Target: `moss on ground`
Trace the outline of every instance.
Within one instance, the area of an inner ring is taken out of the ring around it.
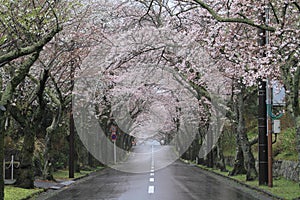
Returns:
[[[29,198],[44,191],[43,189],[25,189],[12,186],[5,186],[5,190],[4,191],[5,195],[4,200],[20,200]]]
[[[53,177],[56,179],[69,179],[69,171],[67,170],[59,170],[53,173]],[[74,175],[75,180],[76,178],[80,178],[85,176],[91,173],[92,172],[102,169],[104,167],[99,167],[94,170],[81,170],[80,173],[76,172],[75,171]]]

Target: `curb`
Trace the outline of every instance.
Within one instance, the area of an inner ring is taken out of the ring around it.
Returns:
[[[269,192],[265,190],[255,187],[251,186],[247,184],[232,178],[228,176],[223,175],[205,168],[200,165],[195,165],[197,164],[193,165],[201,169],[214,174],[225,178],[229,180],[233,181],[237,183],[253,190],[255,190],[259,192],[263,193],[274,199],[283,200],[285,199],[281,197],[280,197]]]
[[[64,188],[65,190],[67,185],[64,186],[59,189],[55,189],[57,190],[50,188],[39,188],[44,190],[39,192],[38,192],[27,197],[20,200],[30,200],[34,197],[39,197],[39,195],[46,194],[48,192],[52,191],[56,191],[57,193],[64,190]],[[91,176],[91,174],[98,172],[106,168],[105,167],[98,169],[82,176],[68,180],[71,181],[75,181],[69,185],[68,186],[76,184],[79,180],[86,178]]]

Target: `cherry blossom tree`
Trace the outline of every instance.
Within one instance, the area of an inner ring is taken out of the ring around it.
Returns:
[[[1,4],[1,24],[0,43],[1,47],[0,62],[3,77],[1,100],[1,134],[2,132],[1,141],[1,166],[2,168],[3,154],[4,122],[6,117],[6,111],[13,101],[14,93],[17,87],[25,78],[28,75],[30,68],[38,58],[43,46],[49,42],[61,29],[60,23],[61,19],[60,13],[56,11],[58,3],[50,1],[40,2],[32,1],[28,2],[20,1],[3,1]],[[26,165],[30,165],[30,161],[23,157],[22,164]],[[3,182],[1,183],[1,198],[3,198]],[[32,147],[28,147],[27,151],[33,151]],[[0,180],[4,181],[2,176],[1,176]],[[32,187],[34,185],[30,184],[28,187]],[[13,74],[8,74],[9,70]]]
[[[197,41],[197,45],[205,47],[215,61],[220,71],[226,77],[234,81],[235,92],[238,108],[235,114],[239,123],[237,128],[240,138],[246,138],[243,117],[243,99],[247,97],[247,93],[245,88],[255,85],[259,79],[263,78],[282,79],[287,83],[286,79],[287,75],[296,72],[295,67],[290,66],[299,66],[298,57],[299,46],[294,45],[299,43],[299,32],[298,28],[299,8],[299,4],[295,1],[279,1],[257,2],[237,1],[205,2],[197,0],[193,1],[142,1],[142,8],[145,8],[143,17],[139,20],[139,25],[144,23],[151,26],[157,28],[168,27],[164,24],[169,24],[169,29],[175,28],[180,31],[173,34],[178,36],[183,32],[191,37],[190,40]],[[166,50],[162,54],[164,59],[173,64],[176,63],[176,68],[200,85],[198,74],[213,74],[208,71],[200,71],[196,66],[199,61],[192,63],[179,56],[178,57]],[[256,173],[253,163],[253,156],[250,149],[251,144],[247,139],[239,145],[243,152],[245,159],[245,166],[249,166],[247,179],[252,179],[256,177]],[[136,54],[118,63],[118,67],[140,54]],[[261,46],[259,41],[266,40],[268,38],[267,45]],[[281,69],[285,69],[285,75],[282,77]],[[289,83],[286,87],[291,88]],[[292,96],[298,98],[297,94]],[[260,30],[259,34],[256,33]]]
[[[147,108],[151,110],[160,105],[165,105],[162,100],[166,96],[150,97],[155,102],[147,101],[148,94],[155,94],[160,87],[150,82],[145,85],[140,84],[151,78],[159,77],[159,75],[152,75],[151,71],[166,71],[165,74],[171,72],[179,85],[189,91],[194,96],[190,102],[186,100],[182,100],[185,95],[176,93],[171,96],[174,102],[184,103],[182,105],[178,105],[170,109],[162,110],[162,116],[166,112],[170,112],[169,122],[174,121],[167,126],[160,128],[155,128],[156,132],[171,138],[176,138],[176,141],[183,142],[177,147],[186,146],[190,137],[183,134],[169,134],[176,129],[180,132],[192,132],[193,127],[198,127],[209,122],[209,118],[207,106],[202,106],[209,103],[209,97],[207,89],[212,89],[215,84],[213,73],[217,78],[218,70],[212,66],[215,64],[209,59],[203,48],[199,43],[199,38],[194,31],[186,31],[184,26],[180,24],[180,18],[172,16],[167,9],[169,5],[161,4],[157,4],[153,2],[154,8],[148,9],[151,3],[143,2],[142,4],[129,2],[114,5],[113,13],[107,15],[113,18],[113,20],[106,19],[108,25],[113,31],[117,29],[112,25],[119,24],[114,16],[116,13],[123,25],[125,23],[129,27],[120,29],[116,32],[112,31],[111,34],[106,36],[107,40],[93,50],[83,64],[82,67],[83,72],[78,75],[78,86],[76,95],[79,95],[77,101],[79,108],[83,101],[90,102],[95,102],[95,95],[88,89],[94,84],[88,80],[86,84],[82,79],[92,80],[99,76],[100,83],[94,85],[102,87],[103,91],[111,90],[116,92],[104,94],[99,91],[97,93],[100,97],[104,95],[106,104],[107,103],[118,112],[112,113],[120,126],[126,132],[132,131],[131,134],[140,134],[141,127],[150,127],[144,125],[153,121],[149,115],[156,112],[146,112]],[[131,117],[131,122],[123,123],[122,118],[119,110],[126,101],[132,102],[125,110],[129,112]],[[174,5],[174,12],[184,12],[184,10],[179,10],[181,3]],[[219,75],[220,80],[218,84],[223,84],[227,81]],[[121,83],[125,83],[131,87],[129,88],[121,84],[121,88],[116,87]],[[179,152],[184,154],[185,148],[178,148]],[[161,91],[168,93],[172,93],[169,88]],[[189,115],[191,107],[194,113]],[[115,102],[120,102],[116,105],[110,104]],[[191,124],[185,122],[190,120]],[[133,11],[139,14],[132,14]],[[205,84],[211,85],[208,88]],[[122,97],[126,99],[121,101]],[[87,99],[90,94],[91,98]],[[101,109],[105,110],[105,106]],[[214,72],[209,74],[209,71]]]
[[[281,80],[285,83],[285,87],[290,89],[296,85],[286,80],[294,77],[296,82],[297,78],[295,70],[299,64],[299,45],[294,45],[299,43],[299,24],[296,23],[299,21],[299,4],[295,1],[271,1],[259,2],[235,1],[207,2],[195,0],[194,3],[202,8],[207,12],[202,15],[213,17],[212,22],[216,25],[208,32],[211,37],[207,40],[208,45],[212,47],[210,52],[213,52],[212,56],[219,59],[221,62],[226,63],[221,69],[229,75],[237,77],[236,82],[245,85],[236,89],[243,91],[245,87],[255,85],[260,78],[265,78]],[[289,98],[298,98],[298,92],[292,94]],[[297,115],[293,111],[295,118],[295,124],[297,128]],[[261,42],[256,42],[266,40],[266,45],[261,46]],[[294,105],[292,107],[296,108],[300,105]],[[230,62],[223,62],[224,59]],[[259,34],[256,33],[259,28]],[[244,150],[248,151],[249,147]]]

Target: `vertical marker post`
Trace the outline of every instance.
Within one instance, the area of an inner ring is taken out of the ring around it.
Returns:
[[[116,141],[114,141],[114,163],[115,165],[117,161],[116,156]]]
[[[12,181],[14,177],[13,172],[14,174],[14,155],[12,155],[11,164],[11,179]]]
[[[5,157],[3,160],[3,180],[5,180]]]
[[[273,187],[272,170],[272,123],[271,112],[272,102],[271,87],[269,79],[267,81],[267,97],[266,101],[267,107],[267,129],[268,147],[268,185],[269,187]]]

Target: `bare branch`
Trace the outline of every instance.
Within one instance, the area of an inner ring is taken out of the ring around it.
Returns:
[[[293,3],[299,11],[300,13],[300,4],[296,2],[293,2]]]
[[[249,141],[250,145],[251,146],[256,144],[257,142],[258,144],[258,137],[255,138]]]
[[[216,12],[208,5],[202,1],[200,0],[193,0],[203,8],[207,10],[214,18],[215,19],[220,22],[224,22],[239,23],[245,24],[250,26],[255,27],[260,29],[265,30],[272,32],[275,32],[276,29],[274,27],[266,26],[268,25],[257,24],[253,21],[247,18],[225,18],[221,16]]]
[[[275,17],[277,23],[279,24],[280,22],[275,8],[271,2],[270,1],[270,6],[272,10]]]
[[[59,26],[58,29],[56,29],[52,30],[49,34],[38,42],[30,46],[29,46],[11,51],[5,54],[0,56],[0,67],[9,62],[13,60],[22,56],[28,55],[39,50],[53,38],[56,34],[62,30],[61,26],[60,28]]]
[[[38,59],[39,55],[40,52],[37,52],[35,53],[23,63],[12,79],[8,84],[3,94],[2,95],[0,105],[4,105],[3,106],[7,105],[8,101],[10,101],[14,92],[16,87],[22,82],[27,75],[30,69],[30,68],[37,59]]]

